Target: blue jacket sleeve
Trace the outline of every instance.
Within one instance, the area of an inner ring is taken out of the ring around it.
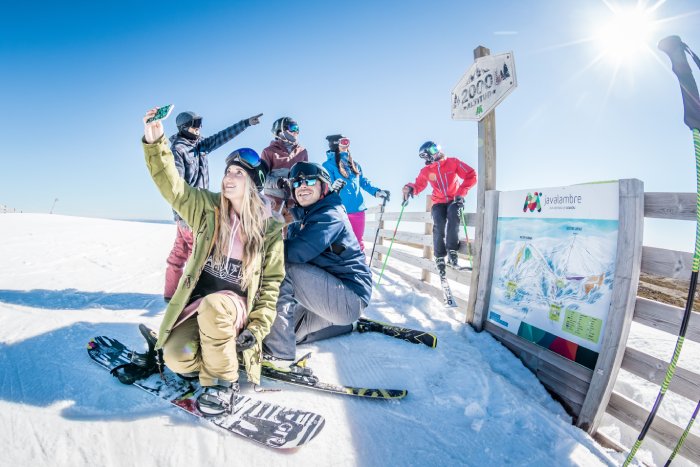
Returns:
[[[322,214],[307,221],[303,228],[294,230],[292,236],[288,231],[288,237],[285,241],[285,260],[292,263],[305,263],[309,262],[320,255],[331,246],[343,229],[344,225],[341,221],[327,214]]]
[[[337,179],[340,178],[340,174],[337,169],[335,162],[330,159],[327,159],[322,165],[328,172],[330,176],[331,184]]]
[[[373,196],[375,196],[377,191],[379,191],[379,188],[375,187],[370,180],[365,177],[361,165],[357,164],[358,169],[360,173],[359,175],[360,183],[361,188]]]
[[[213,135],[202,140],[199,144],[200,151],[207,152],[213,151],[234,138],[236,136],[243,132],[249,125],[247,119],[239,122]]]

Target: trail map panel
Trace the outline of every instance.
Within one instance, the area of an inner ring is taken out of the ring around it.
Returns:
[[[617,181],[604,183],[504,192],[500,195],[495,257],[488,320],[494,324],[589,368],[594,368],[598,355],[611,301],[616,255],[619,218],[619,190]]]

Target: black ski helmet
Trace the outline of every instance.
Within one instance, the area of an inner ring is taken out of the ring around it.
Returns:
[[[441,147],[437,144],[432,141],[427,141],[422,144],[419,150],[419,157],[425,160],[429,163],[433,162],[438,159],[439,159],[438,155],[441,154]]]
[[[339,140],[345,136],[341,134],[334,134],[326,137],[327,140],[329,145],[329,149],[337,153],[339,150]]]
[[[274,137],[280,137],[282,132],[288,130],[291,125],[298,125],[296,121],[290,117],[283,117],[274,121],[272,127],[271,131]]]
[[[265,180],[269,172],[269,168],[266,162],[260,158],[256,151],[250,148],[241,148],[230,153],[225,162],[226,164],[225,175],[228,170],[229,166],[234,165],[243,169],[253,181],[258,191],[262,191]]]
[[[304,161],[295,163],[291,168],[289,175],[289,182],[292,183],[297,179],[301,179],[303,180],[311,178],[318,178],[321,182],[326,184],[326,189],[321,189],[322,197],[326,195],[326,191],[330,189],[331,181],[329,172],[321,165],[317,163]],[[296,203],[295,189],[292,187],[292,197]]]
[[[187,130],[191,127],[200,128],[202,123],[202,117],[191,111],[186,111],[178,114],[176,118],[176,125],[179,131],[183,131]]]

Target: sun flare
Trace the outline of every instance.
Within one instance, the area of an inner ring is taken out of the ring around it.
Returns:
[[[615,7],[608,4],[612,16],[602,24],[595,34],[596,41],[601,49],[603,56],[617,63],[633,61],[650,49],[649,43],[655,28],[655,22],[652,8],[646,8],[640,5],[630,8]]]

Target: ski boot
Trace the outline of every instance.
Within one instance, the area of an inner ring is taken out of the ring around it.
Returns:
[[[458,254],[456,250],[449,250],[448,253],[447,265],[456,269],[459,269],[458,258]]]
[[[443,257],[435,257],[435,261],[439,277],[440,277],[441,281],[445,279],[446,277],[446,267],[445,258]]]
[[[113,368],[110,372],[113,376],[117,377],[120,382],[124,384],[132,384],[138,380],[144,379],[155,373],[160,373],[162,378],[163,365],[162,350],[155,351],[155,347],[157,340],[157,333],[141,323],[139,330],[146,341],[149,349],[145,353],[135,352],[130,353],[130,362]]]

